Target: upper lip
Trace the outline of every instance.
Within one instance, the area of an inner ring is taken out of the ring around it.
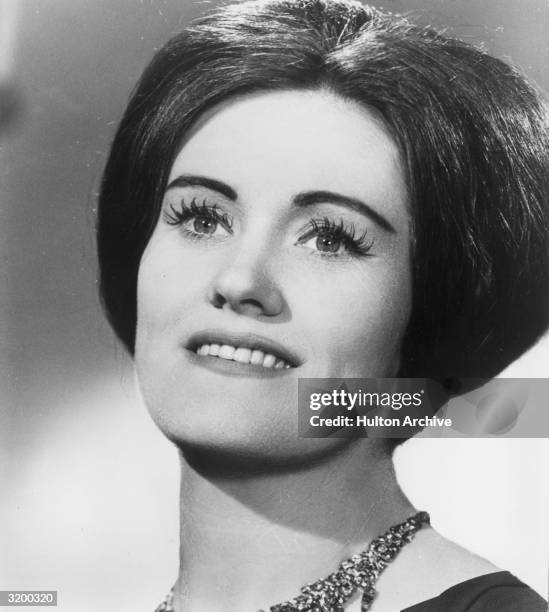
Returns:
[[[292,367],[298,367],[303,361],[296,353],[277,342],[273,340],[257,334],[232,332],[216,329],[199,331],[191,336],[185,346],[188,350],[195,351],[201,346],[205,344],[210,344],[229,345],[238,348],[238,347],[247,348],[251,350],[258,350],[271,354],[287,363]]]

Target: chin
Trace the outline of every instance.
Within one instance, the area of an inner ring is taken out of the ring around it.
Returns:
[[[218,444],[172,440],[176,445],[187,463],[195,470],[205,475],[226,478],[293,472],[309,470],[330,460],[347,448],[354,441],[340,438],[331,440],[319,439],[299,440],[300,445],[278,447],[272,443],[268,449],[264,445],[228,443]]]
[[[315,439],[298,437],[296,417],[292,414],[289,420],[258,418],[257,412],[248,412],[239,418],[233,414],[227,420],[227,414],[214,414],[207,410],[192,414],[187,404],[185,414],[179,413],[176,420],[166,411],[157,412],[149,408],[152,418],[161,431],[178,449],[188,464],[198,471],[223,476],[304,470],[328,460],[349,446],[352,440],[343,438],[331,438]]]

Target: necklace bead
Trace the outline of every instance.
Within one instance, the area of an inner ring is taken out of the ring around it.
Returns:
[[[301,588],[301,593],[292,599],[270,607],[268,612],[344,612],[344,604],[358,589],[362,590],[361,612],[368,612],[376,596],[375,584],[380,574],[407,543],[411,542],[418,530],[431,521],[427,512],[421,511],[399,524],[390,527],[388,531],[373,540],[367,549],[342,562],[336,571],[324,578]],[[173,603],[173,588],[162,604],[156,608],[155,612],[174,612]]]

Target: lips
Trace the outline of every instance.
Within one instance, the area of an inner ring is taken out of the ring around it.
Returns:
[[[214,344],[202,344],[196,351],[197,355],[205,356],[209,355],[223,359],[235,361],[239,363],[257,365],[269,368],[274,368],[279,369],[292,367],[289,363],[282,359],[279,359],[271,353],[267,353],[258,349],[253,350],[249,348],[240,346],[236,347],[225,344],[221,345],[213,343]]]
[[[265,337],[249,334],[233,334],[222,331],[211,330],[196,334],[191,339],[186,348],[199,356],[204,357],[216,358],[221,360],[235,362],[239,364],[269,369],[288,369],[297,367],[302,362],[297,356],[281,345]]]

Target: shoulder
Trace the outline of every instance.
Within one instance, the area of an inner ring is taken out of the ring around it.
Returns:
[[[522,610],[530,612],[547,611],[547,607],[536,593],[509,573],[442,536],[432,528],[420,530],[413,543],[403,549],[398,558],[379,579],[378,586],[380,612],[403,610],[407,612],[439,612],[443,610],[450,612],[477,612],[495,610],[506,612]]]
[[[401,612],[436,612],[443,610],[450,612],[488,612],[496,610],[500,612],[547,612],[547,603],[537,593],[508,572],[500,571],[479,576],[457,584],[443,592],[438,596],[405,609]]]

